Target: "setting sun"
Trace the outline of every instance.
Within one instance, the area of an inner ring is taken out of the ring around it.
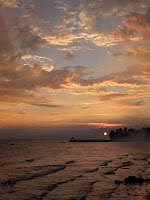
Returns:
[[[108,135],[107,132],[102,133],[105,135],[103,136],[107,136]]]

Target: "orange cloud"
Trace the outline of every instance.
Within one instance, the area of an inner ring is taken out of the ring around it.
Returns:
[[[112,53],[111,56],[114,58],[123,58],[127,59],[126,58],[139,60],[140,62],[149,63],[150,61],[150,50],[149,48],[137,46],[137,47],[128,48],[127,51],[123,52]]]
[[[140,13],[134,12],[133,12],[125,17],[125,20],[123,22],[124,25],[120,28],[117,29],[112,32],[114,33],[112,33],[116,41],[119,40],[148,40],[149,42],[150,38],[150,22],[149,18],[150,14],[150,9],[147,9],[145,15]]]
[[[21,4],[21,2],[24,0],[10,0],[12,1],[8,0],[0,0],[0,5],[1,3],[2,7],[15,8],[19,8]]]

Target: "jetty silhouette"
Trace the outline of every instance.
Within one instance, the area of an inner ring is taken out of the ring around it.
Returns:
[[[71,137],[70,142],[111,142],[111,139],[107,140],[109,139],[106,140],[94,139],[76,139],[73,137]]]

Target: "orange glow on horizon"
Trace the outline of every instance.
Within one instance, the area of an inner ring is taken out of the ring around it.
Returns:
[[[75,122],[77,123],[51,123],[51,125],[57,125],[55,124],[60,125],[83,125],[96,126],[100,128],[103,127],[103,128],[106,127],[118,127],[127,126],[124,124],[118,124],[104,123],[81,123]]]
[[[118,124],[104,123],[89,123],[86,125],[92,125],[100,127],[98,128],[103,127],[116,127],[119,126],[117,127],[124,126],[126,125],[124,124]]]

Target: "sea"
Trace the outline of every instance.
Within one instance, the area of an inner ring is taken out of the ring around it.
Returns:
[[[143,177],[143,180],[150,179],[150,142],[109,142],[71,143],[68,141],[40,140],[10,140],[8,141],[0,141],[0,200],[110,200],[141,200],[150,199],[150,181],[145,181],[142,183],[125,183],[123,180],[129,176]],[[121,181],[120,184],[116,184],[116,180]]]

